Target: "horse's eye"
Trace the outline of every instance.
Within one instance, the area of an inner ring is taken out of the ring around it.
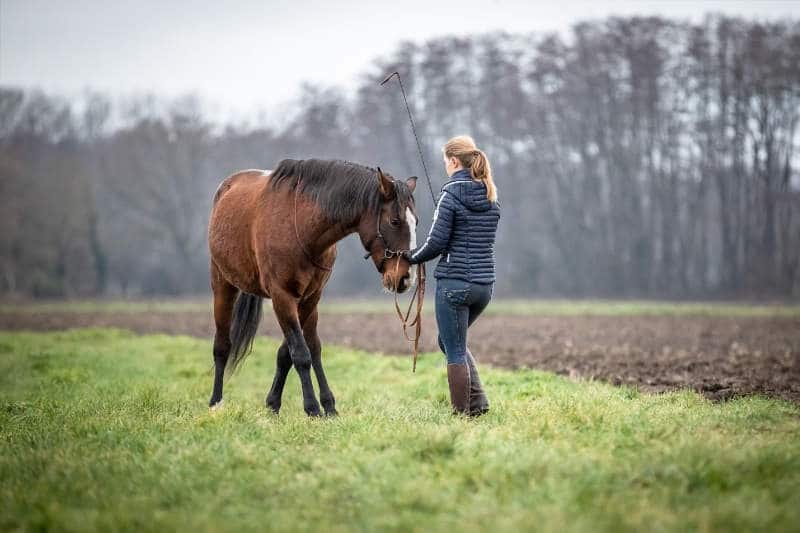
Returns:
[[[390,224],[394,227],[399,227],[401,223],[402,222],[398,219],[392,219],[390,222]]]

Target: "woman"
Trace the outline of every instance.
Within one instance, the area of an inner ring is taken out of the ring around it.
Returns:
[[[447,358],[447,371],[451,402],[454,412],[475,416],[488,412],[489,405],[477,372],[475,360],[466,345],[467,329],[479,316],[491,299],[495,279],[494,256],[495,236],[500,214],[495,187],[488,159],[469,136],[458,136],[449,140],[442,149],[446,171],[450,179],[443,187],[436,207],[430,232],[422,245],[406,253],[411,264],[423,263],[440,255],[435,272],[437,282],[435,304],[440,346]]]

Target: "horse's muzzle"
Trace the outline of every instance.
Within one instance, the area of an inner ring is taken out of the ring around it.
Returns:
[[[391,293],[396,292],[401,294],[405,292],[413,285],[411,277],[409,272],[397,279],[390,273],[385,274],[383,278],[383,286],[386,291]]]
[[[410,288],[411,284],[410,275],[406,274],[404,277],[399,280],[396,292],[400,293],[404,293]]]

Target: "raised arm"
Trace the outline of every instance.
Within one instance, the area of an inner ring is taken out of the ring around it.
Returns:
[[[415,264],[425,262],[439,255],[448,245],[450,238],[455,214],[454,211],[454,198],[444,190],[440,197],[433,215],[433,222],[428,235],[424,243],[410,252],[408,256],[410,263]]]

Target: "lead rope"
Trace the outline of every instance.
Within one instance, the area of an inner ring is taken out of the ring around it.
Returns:
[[[394,302],[396,311],[402,325],[404,337],[408,341],[413,343],[413,355],[412,372],[415,373],[419,346],[419,340],[421,336],[422,318],[422,313],[424,301],[425,285],[426,275],[424,262],[417,265],[418,271],[418,282],[404,315],[398,303],[398,294],[396,290],[394,292]],[[417,303],[416,310],[416,315],[413,320],[409,321],[411,310],[416,298]],[[409,337],[407,330],[410,326],[414,326],[415,330],[414,338]],[[395,280],[398,280],[397,276],[399,269],[399,259],[395,267]]]

